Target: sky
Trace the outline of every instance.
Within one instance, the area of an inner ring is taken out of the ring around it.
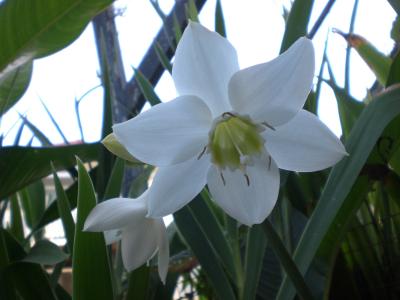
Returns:
[[[81,139],[74,108],[74,100],[83,96],[87,91],[99,85],[99,68],[92,27],[90,24],[79,38],[70,46],[52,55],[35,61],[31,84],[22,99],[2,119],[0,125],[0,134],[6,135],[4,144],[12,144],[21,122],[18,113],[24,114],[34,124],[55,144],[62,144],[63,140],[52,124],[39,100],[43,100],[69,141],[76,141]],[[221,0],[226,23],[228,38],[237,50],[241,68],[271,60],[278,55],[284,28],[284,21],[282,17],[282,5],[289,7],[291,1],[267,0]],[[132,67],[137,67],[162,23],[152,7],[149,0],[117,0],[118,15],[116,20],[127,79],[133,75]],[[347,33],[353,2],[349,0],[337,0],[330,13],[313,40],[316,51],[316,63],[317,73],[321,61],[325,40],[328,36],[328,56],[339,85],[343,85],[344,64],[346,44],[342,37],[331,32],[332,28],[337,28]],[[355,32],[365,37],[384,53],[389,53],[394,45],[390,37],[390,32],[395,13],[386,1],[360,0],[355,25]],[[100,135],[103,97],[101,88],[97,88],[81,100],[80,113],[86,142],[99,141]],[[367,88],[371,86],[375,79],[372,73],[356,53],[352,50],[351,65],[351,95],[360,100],[365,96]],[[323,85],[319,114],[321,120],[327,124],[337,135],[341,134],[334,95],[328,86]],[[163,101],[171,100],[177,95],[170,75],[165,73],[155,89]],[[214,29],[215,0],[208,0],[200,14],[200,22],[210,29]],[[327,1],[316,0],[310,24],[313,25]],[[174,4],[174,0],[159,0],[161,6],[167,14]],[[32,134],[28,129],[24,129],[21,142],[24,146],[31,139]],[[37,141],[32,145],[40,145]]]

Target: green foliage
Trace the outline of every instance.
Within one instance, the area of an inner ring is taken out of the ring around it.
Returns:
[[[84,223],[91,210],[96,204],[96,197],[92,182],[82,162],[77,158],[78,170],[78,181],[77,220],[75,230],[75,234],[73,254],[73,299],[113,299],[113,290],[111,280],[109,261],[103,233],[83,232]]]

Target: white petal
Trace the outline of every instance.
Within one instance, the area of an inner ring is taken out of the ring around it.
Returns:
[[[321,170],[331,166],[339,161],[347,153],[342,143],[316,116],[302,109],[292,120],[285,124],[275,128],[275,131],[269,130],[264,131],[263,135],[266,140],[266,148],[277,164],[279,168],[293,171],[306,172]]]
[[[232,106],[236,112],[248,114],[254,119],[258,121],[264,121],[271,125],[275,126],[283,124],[288,121],[303,107],[312,85],[315,65],[314,50],[311,41],[306,38],[300,38],[285,52],[275,59],[269,62],[247,68],[238,72],[234,75],[229,83],[229,95]]]
[[[134,157],[149,164],[157,166],[164,166],[184,161],[197,155],[207,143],[208,139],[208,133],[212,121],[210,112],[206,105],[199,98],[192,96],[183,96],[166,103],[159,104],[132,119],[120,124],[114,125],[113,130],[117,138]]]
[[[116,229],[112,230],[104,231],[104,236],[106,245],[110,245],[116,242],[121,240],[122,238],[122,229]]]
[[[152,217],[161,217],[173,213],[178,210],[194,198],[201,190],[205,186],[207,174],[210,165],[209,156],[204,156],[199,159],[195,158],[182,163],[166,167],[160,167],[157,172],[148,193],[148,215]]]
[[[115,198],[99,203],[90,213],[85,222],[84,227],[84,231],[104,231],[122,228],[132,223],[141,221],[145,217],[147,210],[145,199],[145,193],[142,196],[136,199],[124,198]]]
[[[177,90],[180,95],[190,94],[198,96],[205,101],[211,110],[214,117],[223,113],[231,110],[228,98],[228,82],[232,75],[239,69],[236,51],[229,42],[218,34],[209,30],[197,23],[190,22],[185,30],[176,50],[172,73],[173,79]]]
[[[157,234],[158,256],[158,270],[161,281],[165,284],[166,278],[168,272],[169,262],[169,242],[165,225],[162,219],[158,219],[160,220],[154,220],[154,224],[155,230]]]
[[[121,251],[123,263],[125,267],[129,272],[137,268],[149,260],[154,254],[157,248],[157,234],[154,229],[154,220],[150,219],[144,218],[142,222],[128,227],[123,230],[121,246],[122,246],[122,251]]]
[[[214,200],[226,213],[240,222],[249,226],[263,222],[272,210],[277,200],[279,189],[279,171],[273,159],[269,167],[268,159],[264,160],[257,160],[255,164],[246,168],[249,181],[249,185],[247,185],[247,181],[242,171],[238,170],[232,171],[228,170],[222,171],[225,182],[224,184],[219,171],[216,167],[210,168],[207,181],[210,192]]]

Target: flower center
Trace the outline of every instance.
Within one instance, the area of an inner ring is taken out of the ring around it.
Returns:
[[[209,134],[209,143],[207,147],[211,155],[211,161],[222,170],[227,167],[231,169],[231,170],[240,169],[245,173],[245,167],[247,163],[251,161],[252,156],[261,154],[265,151],[264,146],[265,141],[260,133],[266,129],[260,124],[254,123],[249,117],[239,115],[235,113],[226,112],[214,121],[214,124]]]

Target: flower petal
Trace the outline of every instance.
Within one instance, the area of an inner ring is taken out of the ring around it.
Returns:
[[[177,90],[180,95],[188,94],[197,96],[206,102],[214,117],[231,110],[228,98],[227,88],[229,80],[234,73],[239,69],[236,51],[229,42],[218,34],[209,30],[197,23],[189,22],[178,45],[175,55],[175,59],[172,72],[173,79]]]
[[[240,71],[233,75],[229,83],[229,95],[232,106],[236,112],[248,114],[254,119],[258,121],[264,121],[273,126],[284,124],[292,118],[303,106],[310,91],[314,74],[315,62],[313,45],[311,41],[306,38],[300,38],[284,53],[272,61],[262,64],[256,65]]]
[[[328,127],[324,124],[313,114],[302,109],[292,120],[285,124],[275,128],[275,131],[269,130],[264,131],[263,135],[266,140],[266,146],[267,150],[276,162],[279,168],[293,171],[306,172],[310,172],[324,169],[331,166],[339,161],[347,153],[341,141],[330,131]]]
[[[169,262],[169,242],[165,225],[162,219],[156,220],[158,219],[154,220],[154,225],[157,236],[158,254],[158,270],[161,281],[165,284],[166,278],[168,272]]]
[[[246,169],[249,181],[249,186],[242,171],[238,170],[232,171],[227,170],[222,172],[226,184],[224,184],[219,170],[215,167],[211,167],[208,176],[208,186],[214,201],[218,203],[226,213],[240,222],[249,226],[263,222],[272,210],[277,200],[279,189],[279,171],[273,159],[269,167],[268,159],[264,160],[256,160],[253,166],[247,166]]]
[[[144,218],[147,212],[147,206],[145,200],[145,194],[142,194],[142,196],[136,199],[124,198],[116,198],[104,201],[95,206],[85,221],[84,228],[85,231],[106,231],[125,227],[132,223],[139,222]]]
[[[193,199],[201,190],[205,186],[207,174],[210,165],[209,156],[204,156],[199,159],[195,158],[179,164],[165,167],[160,167],[157,172],[148,193],[148,216],[155,217],[161,217],[173,213],[178,210]]]
[[[112,229],[114,230],[110,230],[104,231],[104,237],[106,245],[110,245],[121,240],[122,238],[122,229]]]
[[[122,251],[121,251],[123,263],[125,267],[129,272],[137,268],[149,260],[154,254],[157,248],[157,234],[154,229],[154,220],[145,218],[141,222],[134,225],[128,227],[123,230],[121,243]]]
[[[183,96],[166,103],[159,104],[150,109],[127,121],[113,126],[113,130],[117,138],[134,157],[146,163],[157,166],[164,166],[184,161],[197,155],[207,143],[208,139],[208,133],[212,121],[210,112],[206,105],[198,98],[194,96]]]

